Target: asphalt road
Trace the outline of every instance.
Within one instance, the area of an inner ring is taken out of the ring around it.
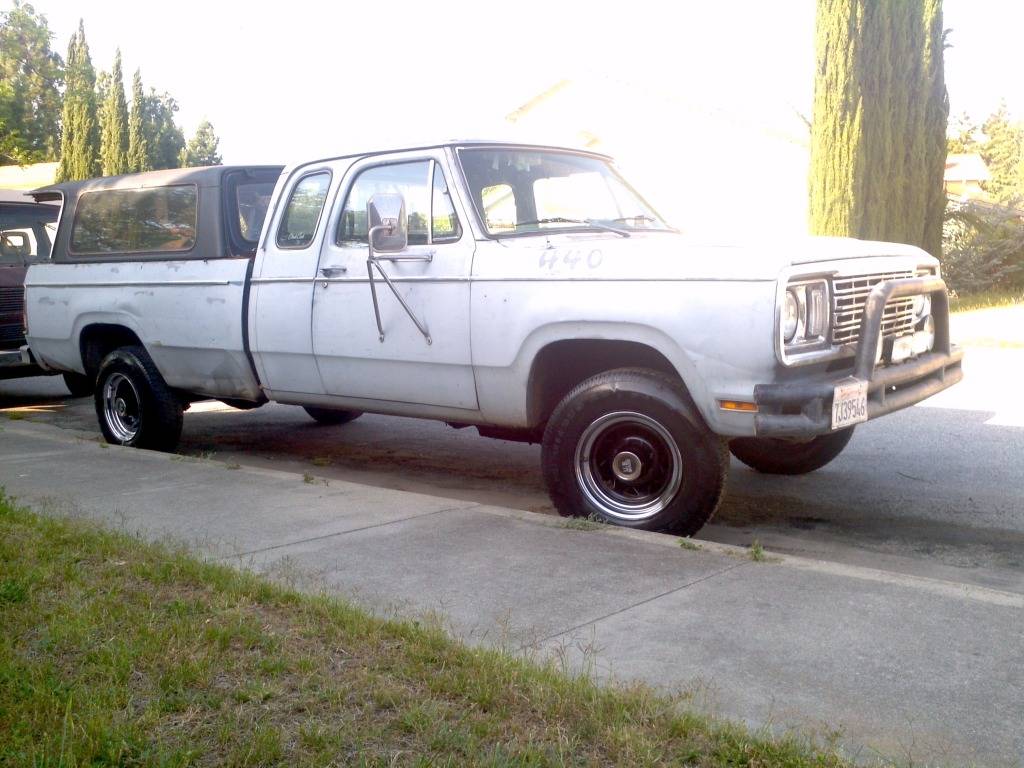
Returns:
[[[769,550],[929,577],[1024,592],[1024,399],[1020,384],[1024,377],[1024,348],[983,346],[968,349],[964,383],[918,406],[859,427],[847,450],[831,465],[808,476],[790,478],[759,475],[734,461],[725,501],[712,524],[705,527],[697,538],[747,546],[756,539]],[[195,404],[186,415],[181,452],[249,465],[295,470],[320,476],[507,507],[552,513],[539,470],[539,447],[482,438],[472,429],[455,430],[439,422],[369,415],[341,427],[319,427],[297,407],[274,405],[243,412],[211,402]],[[59,377],[0,381],[0,410],[99,437],[91,399],[69,399]]]

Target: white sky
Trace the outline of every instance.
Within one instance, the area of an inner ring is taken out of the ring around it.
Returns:
[[[504,115],[560,79],[607,75],[744,115],[756,113],[766,105],[810,111],[813,67],[814,0],[733,0],[729,2],[559,2],[550,0],[409,2],[220,2],[213,0],[106,2],[99,0],[34,0],[55,33],[54,48],[63,53],[79,18],[83,16],[95,66],[108,69],[117,45],[123,52],[127,88],[134,68],[141,66],[145,85],[169,91],[181,102],[180,120],[188,135],[205,116],[214,123],[227,162],[285,161],[408,140],[495,136],[505,132]],[[945,21],[954,47],[947,52],[947,78],[953,113],[985,114],[1003,97],[1017,113],[1024,109],[1024,83],[1019,64],[1019,32],[1024,26],[1024,3],[1014,0],[945,0]]]

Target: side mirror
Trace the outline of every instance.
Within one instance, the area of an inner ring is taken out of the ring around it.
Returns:
[[[372,251],[386,253],[405,250],[408,243],[408,228],[404,199],[401,194],[389,193],[379,193],[372,196],[367,204],[367,216],[369,240]]]

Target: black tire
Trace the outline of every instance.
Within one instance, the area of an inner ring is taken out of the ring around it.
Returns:
[[[563,516],[588,516],[613,525],[648,530],[666,530],[683,535],[695,534],[714,514],[723,496],[728,467],[727,443],[709,430],[679,380],[648,369],[617,369],[592,376],[570,391],[554,410],[546,426],[542,444],[542,471],[553,503]]]
[[[732,454],[743,463],[760,473],[784,475],[797,475],[809,473],[827,465],[840,454],[849,442],[854,432],[854,427],[819,436],[805,442],[775,438],[738,438],[731,441],[729,447]]]
[[[73,398],[80,398],[88,396],[94,393],[95,385],[95,380],[86,375],[72,372],[64,372],[62,377],[66,387]]]
[[[183,410],[181,402],[167,385],[143,347],[129,346],[112,351],[102,362],[98,373],[94,401],[101,429],[108,443],[170,452],[176,447],[182,430]]]
[[[303,407],[307,414],[317,422],[322,425],[338,425],[345,424],[354,420],[361,416],[363,412],[346,410],[341,410],[313,407]]]

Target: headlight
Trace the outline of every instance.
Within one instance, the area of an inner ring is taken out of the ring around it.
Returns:
[[[799,301],[796,293],[792,290],[788,290],[785,295],[785,302],[783,311],[782,326],[784,340],[787,344],[792,342],[798,330],[800,318],[800,310]]]
[[[930,295],[919,295],[912,298],[912,309],[915,322],[931,314],[931,299]]]
[[[780,330],[785,346],[798,350],[817,347],[827,343],[829,333],[830,307],[827,281],[822,280],[812,280],[789,285],[785,293],[780,322]]]

